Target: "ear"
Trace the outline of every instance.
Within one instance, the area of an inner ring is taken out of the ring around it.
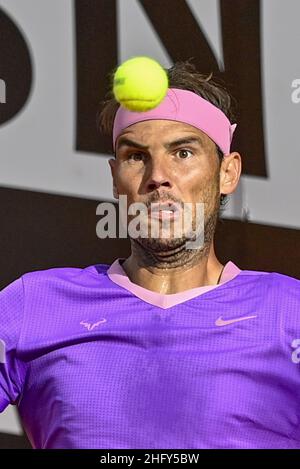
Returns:
[[[220,169],[220,194],[226,194],[224,195],[230,194],[234,192],[238,184],[240,177],[242,169],[242,165],[241,158],[240,154],[236,152],[232,152],[224,157],[221,164]]]
[[[116,160],[112,158],[108,160],[108,162],[110,166],[112,176],[113,180],[113,194],[114,198],[118,199],[119,197],[118,191],[115,182],[115,178],[114,174],[116,162]]]

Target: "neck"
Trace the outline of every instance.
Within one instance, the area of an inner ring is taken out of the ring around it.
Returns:
[[[159,253],[155,253],[147,251],[136,242],[132,242],[132,252],[129,258],[125,260],[122,266],[131,281],[134,283],[152,291],[164,294],[171,294],[202,286],[218,284],[224,266],[218,260],[215,255],[213,244],[205,247],[201,250],[194,249],[190,250],[182,249],[178,248]]]

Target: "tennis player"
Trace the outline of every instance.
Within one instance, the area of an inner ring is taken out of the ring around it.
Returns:
[[[115,197],[127,196],[128,207],[139,202],[147,207],[147,227],[155,221],[160,236],[131,237],[131,255],[127,258],[118,258],[110,265],[96,264],[83,268],[55,268],[25,273],[0,292],[0,410],[10,404],[17,405],[26,432],[33,448],[300,448],[300,281],[280,273],[242,270],[230,259],[224,265],[217,259],[214,248],[214,236],[219,213],[226,199],[237,187],[241,172],[241,155],[230,148],[235,125],[231,115],[231,100],[226,90],[210,78],[204,77],[189,63],[178,63],[169,69],[169,90],[163,102],[155,109],[142,113],[127,111],[112,99],[105,103],[100,116],[101,130],[111,132],[114,155],[109,162],[111,170]],[[188,204],[192,207],[192,223],[177,236],[174,229],[164,236],[166,223],[174,228]],[[200,223],[196,220],[197,204],[204,208]]]

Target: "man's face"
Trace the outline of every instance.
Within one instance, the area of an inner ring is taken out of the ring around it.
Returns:
[[[191,203],[193,208],[193,227],[195,231],[196,203],[204,203],[204,210],[205,244],[211,243],[218,215],[220,194],[219,179],[219,162],[214,142],[201,131],[194,127],[184,123],[166,120],[151,120],[137,123],[126,128],[118,138],[116,144],[116,160],[110,160],[115,189],[119,195],[127,195],[128,206],[135,202],[142,202],[149,207],[152,203],[174,202],[182,211],[185,203]],[[188,239],[189,233],[185,232],[176,240],[174,236],[154,238],[140,238],[138,242],[151,251],[166,251],[170,249],[179,249]],[[155,216],[163,226],[163,219],[169,218],[170,225],[176,223],[176,216],[163,211]],[[148,214],[148,222],[151,223],[151,214]]]

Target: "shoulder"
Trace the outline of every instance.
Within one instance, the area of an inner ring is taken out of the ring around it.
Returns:
[[[300,335],[300,280],[296,278],[277,272],[265,272],[265,275],[261,275],[257,278],[260,280],[256,283],[256,288],[253,290],[255,294],[259,291],[260,293],[259,298],[263,307],[269,307],[272,312],[278,315],[281,334],[287,334],[287,336],[295,337]],[[258,274],[261,272],[255,272]]]
[[[41,270],[30,271],[25,273],[18,278],[7,285],[0,292],[0,315],[2,324],[10,322],[15,318],[21,320],[24,307],[32,299],[40,300],[46,299],[49,291],[58,295],[64,291],[83,289],[95,285],[101,285],[100,279],[104,277],[109,265],[103,264],[95,264],[83,268],[79,267],[57,267]]]
[[[295,278],[284,274],[273,272],[271,273],[274,279],[274,282],[278,285],[290,288],[300,289],[300,279]]]
[[[22,278],[20,277],[1,289],[0,294],[0,338],[8,344],[17,342],[23,317],[24,303],[24,291]]]
[[[277,272],[272,272],[248,270],[242,270],[236,278],[236,280],[233,285],[237,287],[240,294],[246,297],[255,299],[265,306],[272,305],[279,310],[289,311],[286,315],[291,314],[296,309],[300,310],[300,280],[296,278]]]
[[[255,281],[259,281],[262,285],[271,286],[281,289],[287,289],[291,290],[295,289],[296,291],[300,289],[300,280],[296,278],[281,273],[275,272],[259,271],[251,270],[242,270],[241,272],[244,280],[250,282]]]
[[[270,272],[268,278],[269,276],[269,283],[273,288],[274,294],[277,293],[277,296],[281,296],[287,298],[297,298],[300,302],[300,280],[296,278],[280,273],[276,272]]]
[[[94,282],[95,278],[100,279],[106,272],[109,267],[107,264],[97,264],[84,267],[55,267],[47,269],[28,272],[22,275],[22,278],[25,289],[32,288],[36,288],[40,285],[44,285],[45,287],[53,285],[64,285],[71,284],[84,286]]]
[[[0,338],[6,340],[12,340],[12,342],[16,342],[22,330],[29,320],[39,319],[48,313],[50,315],[57,310],[59,315],[61,308],[74,304],[80,304],[90,297],[97,295],[99,291],[104,284],[105,273],[109,266],[105,264],[96,264],[84,268],[78,267],[57,267],[41,270],[37,270],[25,273],[18,278],[7,285],[0,292]]]

